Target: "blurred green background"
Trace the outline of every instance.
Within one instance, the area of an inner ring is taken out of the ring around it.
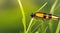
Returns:
[[[24,31],[22,21],[22,16],[21,11],[19,7],[18,0],[0,0],[0,33],[22,33]],[[24,11],[26,16],[26,20],[27,22],[26,24],[27,28],[31,19],[30,13],[31,15],[32,12],[36,12],[36,10],[38,10],[44,3],[48,2],[46,6],[40,11],[43,12],[49,13],[51,8],[51,7],[55,1],[56,0],[21,0],[22,4],[24,8]],[[57,7],[56,5],[54,15],[56,15],[60,16],[60,0],[58,0]],[[53,23],[53,33],[55,33],[57,27],[58,21],[54,22]],[[34,30],[37,25],[38,27],[39,22],[40,24],[41,22],[40,23],[38,19],[37,21],[33,21],[37,23],[33,26],[31,31],[33,31]],[[45,24],[45,28],[48,22],[45,22],[44,26]],[[47,33],[49,33],[50,32],[48,27]],[[32,33],[35,33],[35,31],[39,30],[37,29]],[[47,20],[46,19],[46,21],[47,21]],[[40,27],[41,27],[41,26],[40,25]]]

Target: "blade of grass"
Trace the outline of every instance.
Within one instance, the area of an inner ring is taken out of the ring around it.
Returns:
[[[33,22],[35,22],[31,24],[29,31],[31,33],[32,28],[31,30],[31,28],[35,25],[36,21],[36,20],[35,18]]]
[[[51,9],[50,12],[52,14],[54,14],[54,11],[57,4],[58,0],[55,0],[54,4],[53,4]],[[52,20],[49,20],[49,26],[51,33],[53,33],[52,28]]]
[[[18,0],[19,5],[22,13],[22,21],[24,28],[24,33],[26,33],[26,24],[25,15],[24,11],[21,1],[22,0]]]
[[[37,27],[35,27],[35,29],[30,33],[32,33],[37,29],[41,26],[40,25],[42,25],[42,23],[40,24],[39,23]]]
[[[53,14],[58,1],[59,0],[55,0],[55,1],[51,8],[50,13]]]
[[[45,22],[46,21],[42,22],[41,29],[41,33],[45,33],[46,25],[45,27]]]
[[[48,27],[48,25],[45,29],[44,33],[46,33]]]
[[[32,23],[34,19],[33,17],[30,21],[27,31],[27,33],[28,33],[29,30]],[[42,7],[37,10],[38,11],[39,11],[44,8],[44,6],[48,3],[46,2]]]
[[[30,22],[28,27],[27,32],[28,33],[29,30],[32,23],[34,19],[33,17]]]
[[[42,10],[46,5],[47,3],[47,1],[44,5],[37,10],[38,11]]]
[[[55,33],[59,33],[60,27],[60,19],[59,22]]]
[[[40,27],[40,25],[44,25],[43,24],[43,23],[40,24],[39,22],[38,26],[34,27],[36,28],[30,33],[33,33],[37,28],[40,33],[40,31],[43,33],[43,32],[46,33],[46,31],[48,27],[48,26],[43,30],[45,31],[41,31]],[[40,20],[43,22],[45,21]],[[43,27],[44,27],[45,26],[43,26]],[[39,28],[40,29],[38,29],[38,28]]]

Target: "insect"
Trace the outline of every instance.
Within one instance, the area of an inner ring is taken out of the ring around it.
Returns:
[[[40,12],[35,12],[37,13],[33,13],[32,12],[31,17],[38,18],[42,18],[50,20],[48,19],[57,20],[59,19],[59,17],[51,14]]]

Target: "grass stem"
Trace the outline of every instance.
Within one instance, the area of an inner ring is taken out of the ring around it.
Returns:
[[[28,27],[27,32],[28,33],[29,30],[32,23],[34,19],[35,18],[32,18]]]
[[[53,14],[58,1],[59,0],[55,0],[55,1],[51,8],[50,13]]]
[[[60,27],[60,19],[57,27],[56,32],[57,33],[59,33]]]
[[[24,28],[24,33],[26,33],[26,24],[25,15],[24,10],[22,5],[21,0],[18,0],[18,4],[19,3],[22,14],[22,21]]]
[[[47,1],[44,5],[37,10],[38,11],[42,10],[46,5],[47,3]]]

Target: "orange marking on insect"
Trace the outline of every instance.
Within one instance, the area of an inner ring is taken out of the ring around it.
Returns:
[[[36,13],[37,18],[38,17],[42,17],[40,18],[44,17],[44,14],[40,13]]]
[[[46,19],[49,19],[49,15],[46,15]]]

